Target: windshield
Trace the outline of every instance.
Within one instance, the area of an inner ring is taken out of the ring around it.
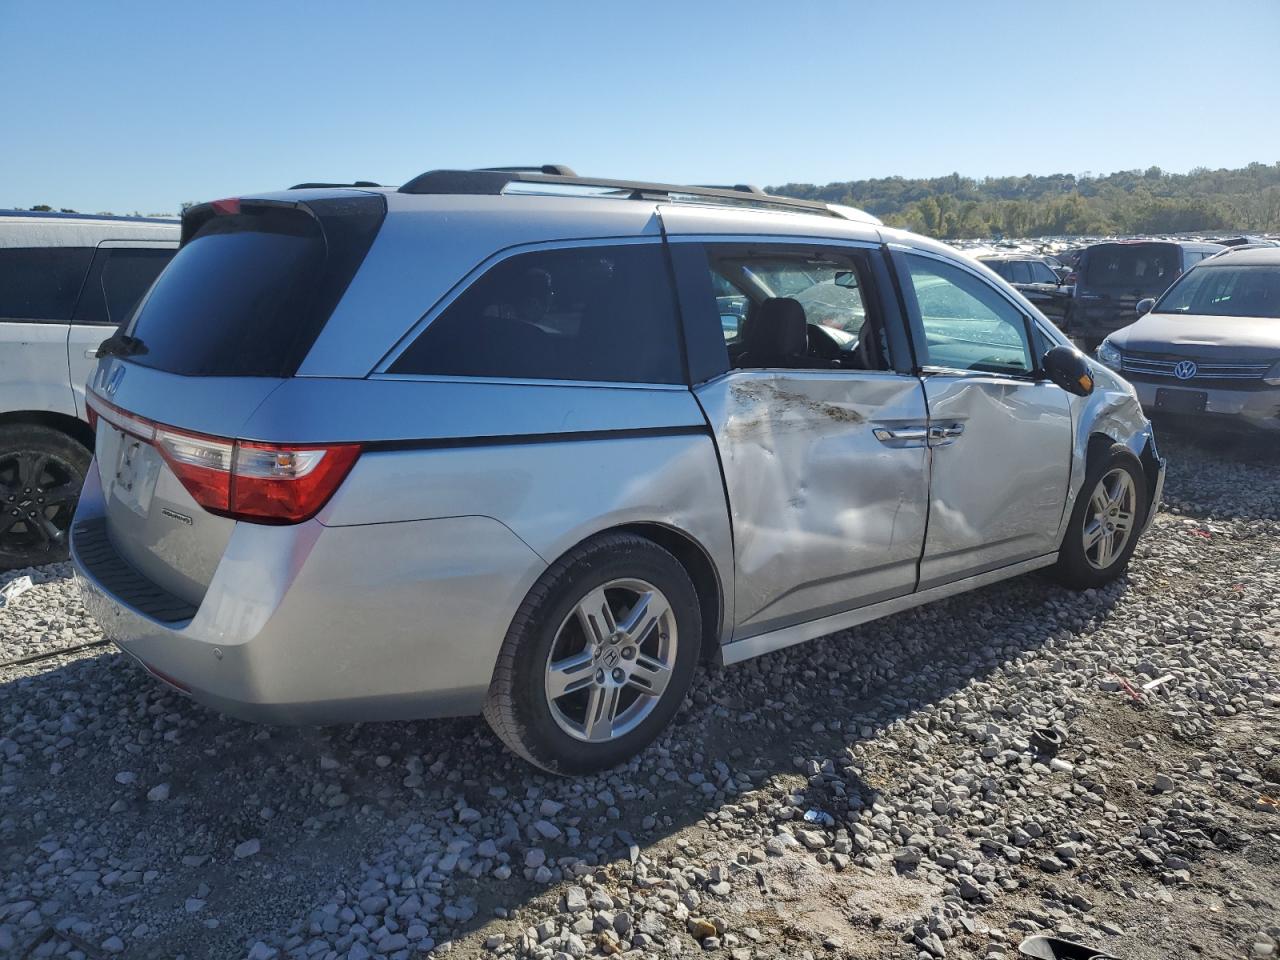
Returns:
[[[1237,317],[1280,318],[1280,265],[1240,265],[1236,266],[1208,266],[1190,271],[1166,293],[1153,311],[1158,313]]]
[[[1090,249],[1087,254],[1083,281],[1088,288],[1103,289],[1149,295],[1157,295],[1167,288],[1178,275],[1180,268],[1179,248],[1175,244],[1161,243],[1143,243],[1139,244],[1104,244]]]

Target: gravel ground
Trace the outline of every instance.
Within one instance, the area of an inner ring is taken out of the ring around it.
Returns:
[[[704,671],[671,734],[626,768],[578,781],[547,778],[506,754],[479,719],[295,730],[228,721],[162,688],[109,646],[0,670],[0,955],[31,956],[414,958],[434,954],[560,960],[590,956],[660,957],[703,950],[732,959],[1014,957],[1023,936],[1055,931],[1127,958],[1274,956],[1280,926],[1280,479],[1275,441],[1171,438],[1166,506],[1121,583],[1079,595],[1030,576],[726,669]],[[7,660],[99,639],[62,566],[33,571],[38,584],[0,613],[0,657]]]

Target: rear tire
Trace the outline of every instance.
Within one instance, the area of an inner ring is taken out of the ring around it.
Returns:
[[[67,559],[70,524],[92,457],[88,449],[64,433],[42,425],[18,423],[0,426],[0,570],[55,562]]]
[[[1139,459],[1122,444],[1113,444],[1110,448],[1097,451],[1090,461],[1085,478],[1073,509],[1052,575],[1063,585],[1082,590],[1101,586],[1114,580],[1125,571],[1150,509],[1144,470]]]
[[[617,533],[599,536],[579,546],[549,568],[535,584],[516,613],[500,651],[484,709],[485,720],[512,751],[548,772],[571,776],[613,767],[642,750],[669,724],[683,702],[697,666],[701,643],[701,614],[695,589],[684,567],[668,551],[637,535]]]

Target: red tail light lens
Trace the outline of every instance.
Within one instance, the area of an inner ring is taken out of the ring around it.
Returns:
[[[234,442],[225,439],[185,432],[156,425],[154,444],[178,479],[199,504],[212,512],[225,514],[230,512]]]
[[[236,440],[180,430],[134,416],[92,395],[89,409],[121,430],[153,444],[182,485],[204,509],[223,516],[267,524],[291,524],[310,519],[325,505],[349,472],[360,454],[360,444],[271,444]]]
[[[1067,276],[1064,282],[1067,285],[1075,285],[1078,281],[1078,275],[1076,271],[1071,271]]]
[[[233,515],[250,518],[270,518],[267,522],[290,523],[299,522],[313,516],[329,499],[353,466],[360,453],[359,444],[307,445],[303,446],[250,443],[237,443],[232,474],[231,511]]]

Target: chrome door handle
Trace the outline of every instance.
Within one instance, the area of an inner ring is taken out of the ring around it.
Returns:
[[[926,427],[911,426],[897,429],[892,429],[884,427],[877,427],[873,429],[873,435],[880,441],[884,443],[902,443],[926,441],[930,434]]]
[[[964,434],[964,423],[955,423],[947,425],[935,425],[930,427],[928,433],[929,446],[933,447],[949,445]]]

